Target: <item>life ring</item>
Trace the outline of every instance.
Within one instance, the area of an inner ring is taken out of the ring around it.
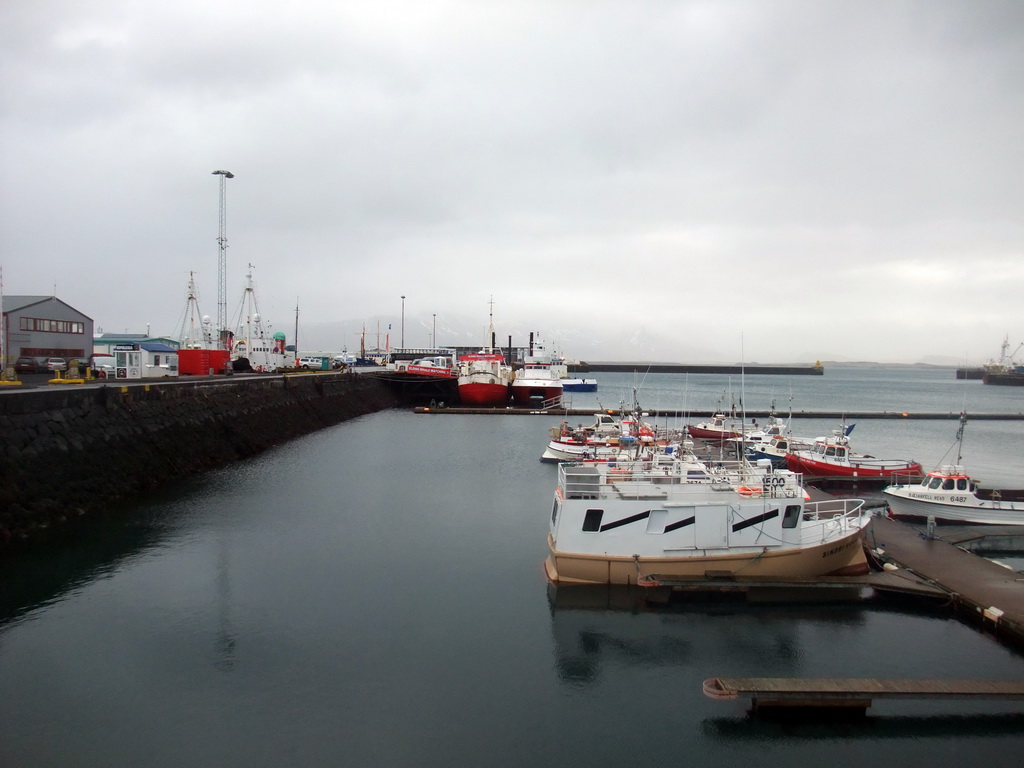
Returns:
[[[760,488],[745,486],[740,486],[737,490],[741,495],[750,496],[758,496],[762,494],[762,489]]]

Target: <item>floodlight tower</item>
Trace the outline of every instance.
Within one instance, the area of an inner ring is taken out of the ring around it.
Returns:
[[[219,176],[219,233],[218,237],[219,251],[218,274],[218,299],[217,322],[218,347],[223,349],[228,348],[227,334],[225,332],[227,328],[227,279],[226,256],[228,247],[226,229],[226,179],[234,178],[234,174],[226,170],[217,170],[211,173]]]

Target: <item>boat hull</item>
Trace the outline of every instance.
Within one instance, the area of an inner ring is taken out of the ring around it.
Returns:
[[[538,379],[517,379],[512,384],[511,391],[514,402],[519,406],[528,407],[542,402],[546,404],[551,403],[558,403],[561,399],[563,389],[561,384],[557,381]]]
[[[561,381],[563,391],[578,392],[592,392],[597,391],[597,381],[594,379],[567,379]]]
[[[709,572],[724,572],[756,577],[803,578],[822,576],[848,576],[863,575],[869,571],[863,543],[864,529],[858,529],[846,537],[813,546],[775,551],[732,551],[722,554],[692,554],[684,557],[664,558],[575,554],[557,551],[552,535],[548,535],[549,553],[544,565],[548,581],[559,584],[609,584],[636,585],[639,580],[655,575],[663,579],[705,579]]]
[[[931,518],[938,522],[958,524],[964,523],[994,525],[1024,525],[1024,502],[1003,502],[981,501],[972,496],[959,496],[967,501],[960,503],[952,503],[948,500],[938,499],[911,498],[907,495],[908,491],[898,488],[883,491],[893,515],[901,519],[923,521]]]
[[[474,382],[470,381],[458,384],[458,393],[461,404],[468,406],[493,407],[507,407],[509,398],[509,386],[499,382]]]
[[[880,479],[899,477],[923,477],[923,470],[920,464],[915,462],[902,462],[896,463],[879,461],[865,462],[836,463],[821,461],[805,456],[790,453],[786,457],[787,468],[791,471],[814,477],[841,477],[867,479],[875,478]]]

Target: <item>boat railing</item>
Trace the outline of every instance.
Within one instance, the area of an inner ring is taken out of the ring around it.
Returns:
[[[891,480],[891,485],[920,485],[923,477],[921,474],[901,473],[895,473],[888,478]]]
[[[671,503],[684,503],[708,492],[731,492],[752,498],[803,498],[802,476],[786,471],[775,472],[741,461],[723,461],[704,464],[677,461],[669,454],[643,460],[572,463],[559,465],[559,487],[564,499],[632,498],[661,499]]]
[[[802,535],[805,543],[825,542],[856,529],[863,527],[867,517],[871,514],[862,499],[834,499],[829,501],[809,502],[804,504]]]
[[[906,466],[907,461],[896,459],[881,459],[870,456],[854,456],[849,458],[849,464],[853,467],[876,470],[884,470],[888,468],[895,467]],[[914,476],[920,478],[921,474],[913,475],[908,471],[904,476]],[[826,457],[827,460],[833,457]]]

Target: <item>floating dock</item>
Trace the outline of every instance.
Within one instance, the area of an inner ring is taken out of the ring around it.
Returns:
[[[707,697],[719,700],[751,699],[752,709],[788,707],[837,707],[865,709],[876,699],[910,699],[1024,700],[1024,681],[946,680],[812,678],[716,678],[704,680],[703,691]]]
[[[938,536],[929,537],[918,529],[884,517],[874,517],[868,530],[868,540],[879,557],[948,592],[956,615],[963,620],[983,626],[1002,640],[1024,648],[1024,577],[1015,571],[983,558],[941,539],[941,527]]]

